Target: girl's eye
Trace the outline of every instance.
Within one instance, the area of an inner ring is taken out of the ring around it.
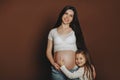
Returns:
[[[78,58],[75,59],[78,60]]]
[[[79,59],[82,60],[82,58]]]

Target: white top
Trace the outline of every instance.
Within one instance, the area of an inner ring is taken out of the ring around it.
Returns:
[[[63,65],[63,66],[60,67],[60,68],[65,75],[69,78],[71,79],[78,78],[81,80],[89,80],[86,76],[85,74],[83,77],[84,71],[84,67],[79,68],[77,71],[71,72]]]
[[[71,50],[76,51],[77,49],[76,43],[76,39],[74,31],[72,31],[66,35],[64,36],[59,34],[57,30],[57,28],[53,28],[55,29],[51,29],[51,31],[49,33],[48,38],[49,40],[53,40],[54,44],[54,52],[58,51],[67,50]]]

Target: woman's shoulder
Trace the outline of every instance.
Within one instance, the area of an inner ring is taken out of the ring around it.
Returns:
[[[52,32],[56,31],[57,28],[53,28],[49,31]]]
[[[50,30],[56,30],[58,28],[53,28]]]

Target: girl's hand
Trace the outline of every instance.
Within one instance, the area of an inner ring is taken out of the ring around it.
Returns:
[[[60,61],[59,65],[62,66],[64,65],[64,59],[63,61],[62,57],[60,57]]]

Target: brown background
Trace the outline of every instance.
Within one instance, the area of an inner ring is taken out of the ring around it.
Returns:
[[[58,14],[65,5],[72,5],[76,7],[78,11],[78,15],[81,25],[82,30],[84,35],[85,41],[90,52],[94,63],[96,68],[97,75],[97,79],[95,80],[119,80],[120,68],[119,55],[120,57],[120,30],[119,32],[120,26],[120,13],[119,8],[120,8],[118,0],[0,0],[0,80],[42,80],[48,80],[50,66],[48,61],[45,56],[45,53],[47,41],[47,36],[48,32],[50,29],[55,23],[57,19],[58,15]]]

